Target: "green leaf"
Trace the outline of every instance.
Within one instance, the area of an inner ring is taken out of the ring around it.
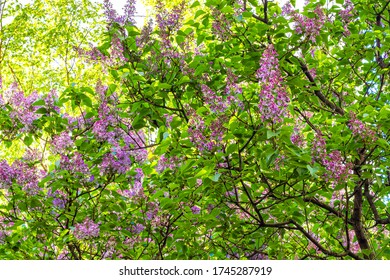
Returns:
[[[30,146],[33,142],[33,138],[31,136],[27,135],[27,137],[26,135],[23,141],[25,145],[26,144],[28,146]]]
[[[317,177],[316,173],[318,170],[318,168],[314,168],[309,165],[307,165],[307,169],[308,169],[311,175],[312,176],[317,178],[318,176]]]
[[[268,130],[267,131],[267,139],[269,139],[273,137],[278,135],[279,133],[280,132],[275,132]]]
[[[40,109],[36,110],[36,113],[39,114],[47,114],[47,110],[44,108],[38,108]]]
[[[215,173],[211,178],[212,181],[217,182],[218,182],[219,179],[221,175],[220,173]]]
[[[31,105],[33,106],[44,106],[45,105],[45,101],[43,100],[38,100]]]

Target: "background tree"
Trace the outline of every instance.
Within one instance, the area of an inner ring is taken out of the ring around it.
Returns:
[[[97,64],[85,64],[78,51],[83,48],[89,48],[93,45],[97,45],[104,31],[104,23],[101,18],[101,13],[97,5],[89,1],[30,1],[30,3],[22,3],[10,0],[1,2],[1,30],[0,43],[1,47],[0,64],[0,75],[2,79],[3,93],[7,94],[6,90],[11,84],[16,83],[19,90],[23,90],[27,96],[35,92],[39,94],[48,94],[50,90],[62,91],[72,83],[93,84],[104,77],[101,65]],[[1,147],[3,156],[12,161],[19,156],[23,155],[24,149],[22,141],[15,141],[12,147],[5,145],[10,138],[14,138],[9,135],[3,139]]]

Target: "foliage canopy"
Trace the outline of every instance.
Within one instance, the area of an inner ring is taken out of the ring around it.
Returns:
[[[128,0],[124,16],[117,15],[108,1],[104,2],[107,26],[101,46],[90,49],[79,49],[79,54],[104,68],[110,77],[97,82],[80,80],[70,84],[58,96],[55,90],[45,90],[39,93],[23,92],[19,84],[14,83],[3,89],[0,101],[1,140],[10,149],[16,140],[23,141],[26,153],[13,161],[0,160],[0,256],[5,259],[331,259],[389,259],[389,191],[389,118],[389,42],[386,38],[390,22],[389,1],[360,0],[331,2],[309,1],[303,11],[295,10],[290,3],[282,7],[268,0],[256,1],[207,0],[203,3],[192,1],[180,3],[171,10],[158,5],[155,20],[141,29],[133,26],[134,2]],[[189,9],[193,12],[190,17],[182,15]]]

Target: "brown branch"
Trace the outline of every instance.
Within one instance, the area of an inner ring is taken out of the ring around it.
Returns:
[[[255,14],[252,14],[252,17],[266,24],[268,24],[266,20],[264,18],[260,17]]]
[[[321,202],[317,199],[313,197],[302,198],[305,202],[309,202],[314,204],[326,210],[330,213],[335,215],[340,218],[344,218],[344,216],[342,212],[336,210],[330,206],[326,204]],[[351,225],[353,225],[352,221],[350,220],[348,220],[347,223]]]
[[[314,93],[324,104],[330,108],[335,112],[341,115],[343,115],[345,114],[344,110],[336,105],[330,101],[324,96],[320,90],[316,89],[315,88]],[[298,58],[295,58],[299,61],[300,65],[301,68],[304,73],[313,86],[317,86],[313,77],[310,73],[307,66]]]

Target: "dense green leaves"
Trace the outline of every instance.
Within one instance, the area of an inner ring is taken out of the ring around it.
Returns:
[[[93,63],[105,66],[112,84],[94,83],[88,78],[61,83],[59,97],[53,93],[29,97],[18,95],[24,88],[1,89],[8,94],[0,105],[1,136],[9,147],[22,147],[21,154],[8,161],[0,159],[0,240],[9,250],[0,249],[0,256],[7,259],[228,259],[388,259],[389,219],[389,128],[388,75],[389,63],[385,24],[388,20],[388,6],[385,2],[355,1],[323,7],[324,3],[312,1],[301,11],[267,1],[245,1],[245,8],[236,1],[197,1],[177,6],[170,11],[159,5],[155,24],[141,30],[116,18],[111,22],[100,47],[83,51]],[[49,32],[63,34],[60,28]],[[184,13],[185,9],[191,9],[190,15]]]

